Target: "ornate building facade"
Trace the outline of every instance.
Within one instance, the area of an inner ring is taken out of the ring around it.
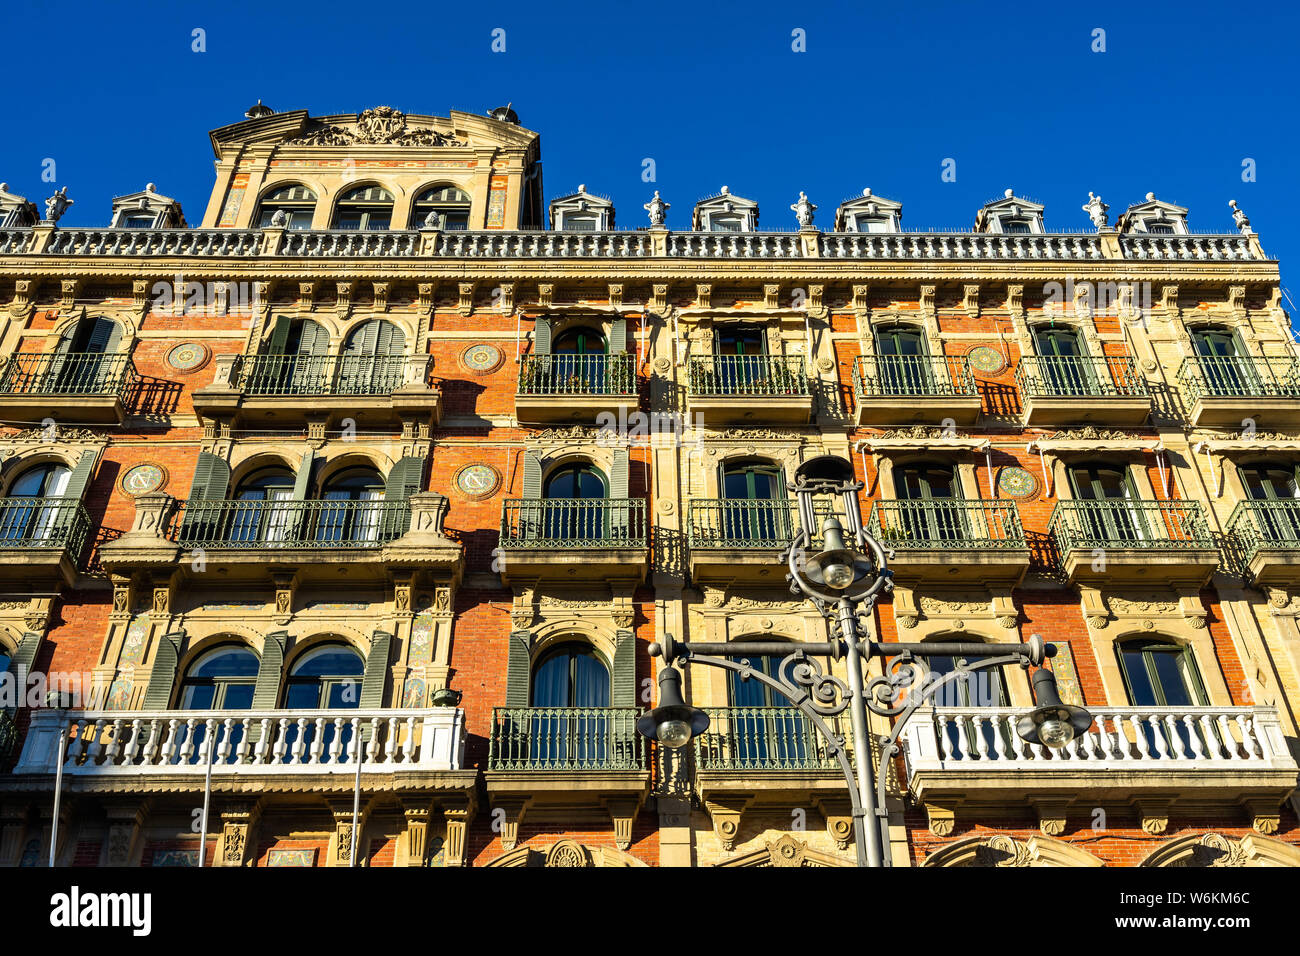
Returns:
[[[38,207],[0,187],[0,670],[7,672],[0,729],[0,865],[441,866],[852,865],[849,800],[831,747],[781,695],[702,667],[687,669],[688,698],[711,713],[709,730],[673,755],[635,735],[634,720],[653,703],[656,639],[825,641],[823,618],[789,591],[781,556],[800,520],[788,493],[800,462],[832,453],[855,463],[868,530],[893,550],[894,590],[870,622],[879,640],[1050,641],[1062,696],[1095,714],[1093,729],[1062,752],[1024,743],[1013,722],[1033,701],[1026,671],[965,680],[911,718],[886,783],[891,865],[1295,865],[1300,859],[1296,788],[1300,594],[1300,373],[1277,268],[1234,203],[1234,232],[1191,234],[1186,209],[1148,196],[1116,219],[1090,194],[1088,232],[1045,232],[1042,206],[1008,192],[977,211],[973,232],[905,232],[901,204],[866,192],[840,204],[827,231],[805,195],[791,207],[793,231],[760,232],[758,204],[723,189],[694,207],[689,231],[670,230],[657,192],[645,228],[615,230],[613,202],[581,187],[543,207],[539,140],[507,107],[483,116],[277,113],[262,105],[212,134],[217,180],[199,226],[154,186],[114,201],[109,228],[62,228],[66,192]]]

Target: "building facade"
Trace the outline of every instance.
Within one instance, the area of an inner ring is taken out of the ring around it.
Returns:
[[[1296,780],[1300,567],[1300,371],[1274,262],[1234,203],[1235,231],[1193,235],[1186,209],[1148,196],[1116,219],[1090,194],[1091,230],[1046,232],[1042,206],[1009,191],[978,210],[972,232],[905,232],[901,203],[866,192],[839,205],[827,231],[802,193],[785,232],[759,231],[759,205],[725,188],[694,206],[689,232],[669,229],[658,192],[646,205],[649,227],[615,230],[613,202],[581,187],[542,207],[540,140],[508,108],[441,118],[380,109],[321,118],[259,106],[212,134],[217,180],[199,226],[154,186],[114,201],[109,228],[60,227],[66,193],[37,206],[0,185],[0,613],[0,669],[7,673],[0,729],[0,865],[439,866],[852,865],[852,816],[833,748],[783,696],[711,668],[686,669],[688,699],[711,713],[710,729],[679,752],[637,737],[634,722],[654,701],[656,639],[825,641],[826,622],[788,587],[782,555],[800,521],[789,492],[799,463],[829,453],[855,463],[868,530],[893,550],[894,589],[869,622],[878,640],[1050,641],[1062,696],[1096,715],[1092,731],[1059,753],[1019,740],[1013,721],[1034,702],[1025,670],[957,681],[906,725],[886,783],[891,865],[1290,865],[1300,862]]]

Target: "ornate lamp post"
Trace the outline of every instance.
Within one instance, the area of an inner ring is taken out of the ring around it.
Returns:
[[[857,495],[863,485],[856,480],[851,463],[837,456],[822,456],[805,462],[796,472],[795,489],[801,524],[786,555],[791,592],[809,598],[828,621],[829,641],[792,644],[782,641],[714,642],[676,642],[669,634],[649,648],[652,656],[662,656],[659,706],[638,720],[637,731],[669,748],[680,748],[709,728],[709,715],[682,699],[680,673],[672,664],[694,662],[727,669],[779,691],[804,714],[827,741],[844,774],[851,802],[858,866],[888,866],[883,847],[887,835],[885,789],[887,761],[901,751],[897,741],[910,716],[948,684],[977,671],[1010,665],[1037,666],[1056,652],[1037,637],[986,658],[991,646],[974,642],[881,643],[872,639],[867,624],[878,595],[893,589],[887,550],[864,529]],[[1088,729],[1093,719],[1085,709],[1061,703],[1052,671],[1041,667],[1031,678],[1038,707],[1018,720],[1017,732],[1028,741],[1059,749]],[[821,550],[809,555],[813,542],[808,529],[817,527],[814,499],[818,496],[840,496],[849,528],[831,514],[821,522]],[[898,718],[881,747],[878,768],[873,766],[867,712]],[[932,681],[916,661],[938,656],[958,658],[955,669]],[[773,676],[754,668],[743,655],[784,657]],[[852,745],[825,720],[847,710],[851,719]],[[824,671],[819,656],[846,661],[847,682]],[[864,676],[863,657],[881,657],[884,673],[868,682]]]

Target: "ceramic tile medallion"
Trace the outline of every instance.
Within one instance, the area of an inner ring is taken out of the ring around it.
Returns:
[[[998,349],[988,346],[976,346],[968,351],[967,356],[968,365],[972,371],[987,375],[993,375],[999,373],[1005,369],[1007,365],[1004,355]]]
[[[998,479],[998,489],[1001,494],[1011,498],[1028,498],[1033,496],[1037,493],[1039,483],[1032,473],[1020,467],[1004,467],[1001,472]]]
[[[121,490],[128,495],[136,497],[156,491],[163,487],[167,479],[167,472],[162,466],[154,463],[144,463],[132,467],[123,474],[121,481]]]
[[[501,475],[491,466],[480,464],[475,464],[464,467],[455,476],[455,485],[458,491],[467,498],[476,499],[481,499],[489,497],[494,494],[500,485]]]
[[[504,355],[501,349],[493,345],[481,343],[470,347],[461,356],[462,365],[470,371],[484,374],[495,370],[500,367],[504,359]]]
[[[173,369],[180,372],[193,372],[202,367],[208,360],[210,352],[206,346],[196,343],[183,343],[174,347],[167,353],[166,362]]]

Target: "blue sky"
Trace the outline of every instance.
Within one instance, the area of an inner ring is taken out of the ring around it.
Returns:
[[[1298,216],[1295,41],[1300,14],[1284,5],[1109,2],[988,5],[968,2],[876,3],[499,3],[446,6],[428,3],[106,2],[19,2],[6,12],[8,93],[7,133],[0,142],[0,180],[37,202],[65,184],[76,201],[64,224],[106,225],[110,199],[153,183],[182,202],[192,223],[202,218],[213,176],[208,130],[236,121],[258,97],[274,108],[345,113],[384,103],[412,113],[480,112],[511,101],[525,126],[542,133],[545,197],[568,193],[579,183],[615,199],[622,228],[645,224],[643,205],[656,187],[671,204],[669,227],[687,228],[692,204],[724,184],[761,204],[760,228],[793,228],[791,205],[801,188],[820,206],[817,223],[829,229],[836,204],[866,188],[904,203],[904,228],[970,228],[977,207],[1010,187],[1045,204],[1048,230],[1084,230],[1087,191],[1100,192],[1114,216],[1147,193],[1188,206],[1195,231],[1230,231],[1229,199],[1237,199],[1287,280],[1300,262]],[[956,183],[940,180],[943,159],[956,159]],[[492,30],[505,29],[506,52],[492,52]],[[40,180],[45,159],[55,160],[56,183]],[[657,182],[642,182],[644,159],[654,159]],[[191,50],[195,28],[205,30],[206,53]],[[1257,181],[1242,182],[1242,163],[1254,159]],[[1092,52],[1095,29],[1105,30],[1105,52]],[[806,53],[792,50],[794,30],[804,30]]]

